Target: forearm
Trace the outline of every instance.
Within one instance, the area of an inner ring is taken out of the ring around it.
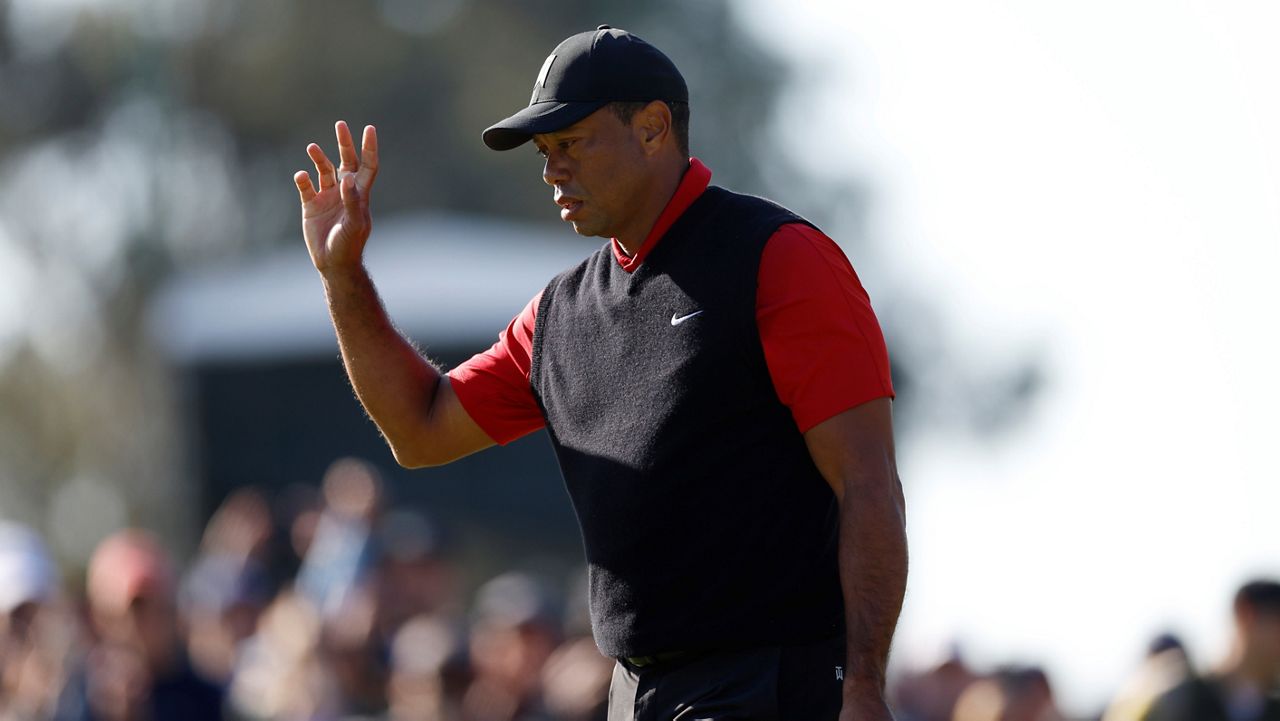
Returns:
[[[891,458],[887,458],[878,478],[846,480],[840,507],[839,564],[846,611],[848,664],[845,677],[845,698],[865,697],[868,692],[883,694],[886,669],[892,639],[904,597],[908,566],[904,502],[901,486]]]
[[[407,465],[423,465],[418,459],[427,451],[422,445],[430,439],[425,434],[435,393],[441,381],[441,374],[393,325],[380,300],[371,279],[363,267],[354,266],[322,273],[327,301],[344,365],[356,395],[373,421],[377,424],[398,462]]]

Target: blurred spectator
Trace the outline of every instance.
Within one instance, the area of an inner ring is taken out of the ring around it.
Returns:
[[[0,720],[50,718],[55,715],[68,659],[77,641],[77,631],[71,616],[60,602],[57,569],[42,539],[31,528],[0,521]]]
[[[332,673],[343,702],[344,713],[363,715],[383,710],[386,706],[387,673],[384,649],[376,632],[377,602],[374,585],[360,584],[347,593],[341,609],[321,617],[321,649]]]
[[[391,646],[391,670],[387,693],[389,704],[387,718],[391,721],[458,721],[461,717],[460,702],[462,687],[468,680],[462,657],[463,651],[460,635],[451,624],[436,616],[422,615],[409,620],[397,631]]]
[[[1280,721],[1280,636],[1280,582],[1273,580],[1257,580],[1244,584],[1236,594],[1233,605],[1234,629],[1231,651],[1216,672],[1208,676],[1190,678],[1160,696],[1145,717],[1145,721]]]
[[[945,658],[935,666],[925,671],[906,675],[894,684],[890,694],[894,709],[901,721],[950,721],[957,701],[964,690],[979,677],[965,663],[958,645],[952,644],[947,650]]]
[[[318,519],[297,579],[297,590],[319,610],[323,617],[334,618],[341,616],[347,604],[353,601],[358,587],[365,583],[375,559],[372,531],[382,500],[382,485],[377,473],[370,464],[356,458],[342,458],[330,465],[322,482],[324,508]]]
[[[475,678],[463,697],[463,716],[466,721],[532,721],[550,718],[544,707],[541,693],[543,668],[559,641],[560,616],[547,588],[533,577],[522,573],[507,573],[490,580],[477,592],[470,648]]]
[[[281,531],[284,537],[284,552],[278,554],[277,563],[273,568],[275,578],[279,580],[296,578],[309,549],[324,506],[321,494],[316,487],[302,483],[291,483],[283,488],[273,501],[273,514],[277,528]]]
[[[588,602],[589,592],[589,576],[585,567],[570,579],[563,627],[568,637],[547,660],[543,672],[543,693],[545,707],[552,716],[561,721],[604,721],[607,717],[608,694],[615,661],[601,654],[592,636]]]
[[[411,618],[419,615],[455,611],[455,574],[450,563],[441,555],[439,531],[422,513],[410,510],[394,510],[382,517],[377,530],[378,544],[381,550],[378,566],[378,635],[388,643],[398,628]]]
[[[566,641],[547,660],[543,673],[543,693],[546,710],[558,721],[606,721],[608,709],[608,694],[615,660],[603,657],[591,636],[581,636]]]
[[[230,688],[230,706],[235,715],[249,719],[282,719],[290,721],[324,720],[340,718],[344,703],[333,672],[324,656],[321,646],[322,625],[316,611],[308,602],[291,592],[280,593],[262,615],[257,632],[244,644]]]
[[[234,491],[223,501],[207,523],[201,542],[201,556],[223,556],[242,559],[252,559],[258,566],[266,568],[272,563],[270,546],[274,531],[271,511],[262,493],[255,488],[245,487]]]
[[[1140,721],[1147,713],[1156,699],[1168,691],[1191,677],[1192,671],[1188,655],[1182,642],[1176,636],[1166,633],[1159,636],[1151,642],[1143,662],[1121,688],[1102,716],[1101,721]]]
[[[219,552],[198,558],[183,583],[180,607],[186,630],[186,649],[193,666],[205,677],[224,685],[229,682],[241,643],[253,634],[262,611],[271,600],[271,585],[265,571],[252,556],[237,556]]]
[[[955,705],[952,721],[1062,721],[1062,716],[1056,707],[1047,675],[1041,669],[1034,667],[1007,667],[970,684],[961,694]]]
[[[221,719],[222,692],[219,687],[194,673],[180,644],[177,624],[175,576],[171,559],[154,536],[142,530],[130,529],[117,532],[102,542],[95,551],[88,567],[87,598],[91,621],[98,640],[87,660],[83,682],[85,706],[82,718],[107,720],[146,719],[150,721]]]
[[[56,567],[43,541],[37,533],[22,525],[0,521],[0,613],[4,614],[4,632],[21,631],[23,615],[30,612],[23,606],[38,606],[53,600],[57,593],[58,580]]]
[[[343,713],[367,714],[385,709],[386,673],[382,639],[377,632],[378,601],[377,564],[381,552],[375,535],[383,504],[383,486],[377,471],[371,464],[357,458],[343,458],[332,463],[326,471],[321,486],[324,505],[318,518],[297,578],[296,592],[320,614],[320,649],[341,698]]]

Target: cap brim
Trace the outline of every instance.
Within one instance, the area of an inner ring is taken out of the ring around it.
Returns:
[[[605,105],[608,101],[576,102],[559,102],[551,101],[532,104],[507,118],[487,128],[482,135],[483,142],[492,150],[503,151],[513,149],[530,140],[533,134],[553,132],[563,129],[581,120]]]

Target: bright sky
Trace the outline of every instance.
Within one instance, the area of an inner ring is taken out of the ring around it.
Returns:
[[[940,437],[904,448],[913,567],[897,652],[899,662],[921,661],[950,637],[960,638],[975,663],[1038,662],[1048,666],[1063,707],[1074,713],[1096,712],[1135,663],[1149,638],[1166,627],[1181,632],[1199,661],[1213,662],[1225,648],[1229,595],[1250,574],[1280,575],[1280,452],[1277,448],[1280,348],[1280,87],[1280,4],[1250,3],[978,0],[962,3],[749,0],[743,4],[752,25],[808,68],[783,120],[793,155],[817,175],[857,173],[876,189],[871,227],[881,251],[947,313],[951,328],[996,350],[1025,338],[1049,342],[1051,383],[1027,426],[993,445]],[[875,298],[877,279],[863,278]]]

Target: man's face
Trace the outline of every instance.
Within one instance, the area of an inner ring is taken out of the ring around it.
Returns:
[[[631,124],[624,124],[607,105],[576,124],[557,132],[533,135],[533,140],[545,162],[543,173],[544,181],[555,189],[554,200],[561,208],[561,219],[572,223],[576,233],[586,236],[633,237],[648,230],[636,228],[637,205],[634,201],[645,184],[648,168],[640,135]]]
[[[1250,644],[1254,652],[1255,656],[1270,666],[1274,674],[1280,675],[1280,614],[1273,611],[1260,611],[1253,614],[1249,624],[1248,632],[1250,636]]]
[[[128,605],[99,603],[95,605],[91,603],[91,609],[97,629],[104,638],[114,643],[137,650],[153,669],[158,669],[167,666],[177,638],[175,611],[169,592],[149,589],[132,596],[124,602]]]

